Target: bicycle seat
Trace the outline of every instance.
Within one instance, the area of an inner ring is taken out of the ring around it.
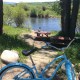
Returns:
[[[23,50],[22,53],[23,55],[28,56],[32,53],[36,51],[37,49],[38,48],[33,48],[30,50]]]

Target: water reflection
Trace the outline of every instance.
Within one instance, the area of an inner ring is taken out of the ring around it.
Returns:
[[[39,28],[40,26],[41,28],[41,30],[46,31],[60,31],[61,30],[60,21],[61,23],[60,18],[28,18],[26,21],[26,27],[29,26],[31,26],[33,30],[38,30]]]

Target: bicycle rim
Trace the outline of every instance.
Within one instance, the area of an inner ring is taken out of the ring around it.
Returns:
[[[33,79],[34,77],[34,76],[30,70],[29,72],[29,69],[19,65],[19,66],[14,65],[16,66],[11,66],[7,68],[3,71],[1,75],[0,80],[20,80],[29,79]]]

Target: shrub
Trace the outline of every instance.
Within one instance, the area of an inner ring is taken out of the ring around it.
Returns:
[[[77,61],[80,60],[80,44],[79,46],[80,43],[78,43],[78,39],[72,46],[65,50],[65,53],[70,60],[74,63],[75,63],[79,62]]]
[[[45,11],[46,9],[46,7],[44,6],[42,6],[42,10]]]
[[[43,11],[39,10],[38,13],[38,17],[43,18],[44,16],[44,15]]]
[[[14,11],[14,13],[13,18],[16,25],[17,27],[21,26],[19,27],[23,27],[23,25],[26,19],[26,15],[24,10],[22,8],[16,7]]]
[[[4,5],[3,8],[3,14],[4,12],[3,19],[3,23],[6,24],[11,25],[13,20],[12,16],[13,14],[12,7],[9,5]]]
[[[46,10],[44,13],[44,15],[46,18],[49,17],[49,13],[50,15],[49,10]]]
[[[36,9],[32,9],[30,15],[30,17],[37,17],[37,11],[36,13],[37,10]]]

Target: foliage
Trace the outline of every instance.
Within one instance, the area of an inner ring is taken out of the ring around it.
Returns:
[[[30,10],[29,9],[26,3],[18,3],[17,6],[25,10],[26,11]]]
[[[26,18],[25,11],[19,7],[16,7],[14,10],[13,15],[13,19],[16,24],[17,27],[23,27],[23,23],[25,22]]]
[[[62,13],[61,12],[60,2],[58,1],[56,2],[54,2],[52,6],[52,10],[56,12],[58,14]]]
[[[32,9],[30,15],[30,17],[37,17],[37,10],[36,9]]]
[[[20,7],[23,7],[18,5],[17,7],[9,5],[4,4],[3,9],[4,14],[3,18],[4,24],[10,25],[15,22],[16,26],[18,27],[22,27],[24,22],[25,22],[26,16],[25,12],[23,8]]]
[[[38,11],[38,16],[39,18],[43,18],[44,17],[44,13],[41,9],[39,10]]]
[[[57,11],[53,10],[52,11],[52,7],[54,3],[54,2],[52,3],[47,2],[49,3],[47,3],[24,3],[10,4],[5,4],[4,2],[3,9],[4,14],[3,18],[4,24],[10,25],[15,24],[16,24],[17,27],[23,27],[24,25],[24,23],[26,19],[26,17],[36,17],[42,18],[46,17],[44,18],[52,17],[56,17],[61,16],[56,14],[58,10]],[[57,4],[58,7],[58,4],[56,3],[54,4]]]
[[[48,18],[49,16],[49,10],[46,10],[44,13],[45,18]]]
[[[12,25],[10,24],[14,21],[13,20],[12,14],[13,15],[12,7],[9,6],[11,5],[7,5],[3,6],[3,13],[4,11],[3,19],[3,23],[5,24]]]
[[[42,6],[42,10],[45,11],[46,9],[46,7],[44,6]]]
[[[37,15],[38,13],[37,12],[41,12],[41,15],[44,15],[44,16],[48,14],[43,14],[46,13],[46,10],[48,10],[49,11],[49,15],[51,15],[52,16],[53,13],[54,12],[54,14],[55,14],[56,11],[55,12],[52,10],[52,6],[53,6],[54,2],[53,3],[17,3],[17,4],[11,5],[11,4],[9,5],[9,4],[4,4],[4,9],[5,9],[5,11],[7,10],[9,10],[9,13],[14,10],[13,9],[10,10],[10,9],[6,9],[6,6],[8,6],[9,8],[12,8],[13,7],[16,10],[16,7],[19,7],[20,9],[23,9],[25,11],[25,13],[27,13],[26,15],[31,16],[31,15],[36,14],[35,16],[35,18],[36,16],[38,17]],[[45,12],[43,13],[43,11]],[[59,5],[57,4],[57,5]],[[30,14],[32,14],[30,15]],[[56,3],[55,4],[56,4]],[[5,13],[5,12],[4,12]],[[40,14],[39,14],[40,15]],[[57,15],[57,14],[56,14]],[[54,16],[54,15],[53,15]]]

